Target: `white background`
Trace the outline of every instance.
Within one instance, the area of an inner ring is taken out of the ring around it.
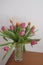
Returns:
[[[10,25],[9,18],[13,17],[14,19],[15,20],[21,21],[20,20],[23,22],[26,22],[31,21],[31,23],[35,25],[38,30],[36,34],[36,37],[34,38],[41,38],[40,42],[36,45],[35,44],[32,48],[30,44],[28,45],[26,45],[26,50],[30,51],[39,52],[43,52],[43,0],[0,0],[0,27],[4,25],[7,26],[9,26]],[[1,36],[0,38],[0,44],[4,42],[5,42],[2,38]],[[0,51],[0,59],[2,55],[3,57],[3,52],[5,51],[1,51],[1,48]],[[14,21],[14,22],[15,22],[16,21]],[[2,54],[1,55],[1,53],[2,53]],[[0,63],[0,65],[1,65],[1,64]]]

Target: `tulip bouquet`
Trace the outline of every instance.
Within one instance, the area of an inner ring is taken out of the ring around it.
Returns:
[[[27,26],[26,23],[22,22],[24,23],[17,22],[16,24],[13,23],[13,19],[10,19],[10,23],[11,23],[10,27],[8,28],[4,26],[3,25],[0,31],[0,36],[2,36],[4,40],[5,39],[7,42],[9,38],[10,39],[14,41],[12,42],[1,44],[0,43],[0,48],[1,46],[5,47],[3,48],[5,52],[6,50],[6,53],[3,58],[4,60],[4,58],[9,52],[10,51],[13,49],[15,44],[24,44],[24,47],[23,47],[25,50],[25,44],[29,44],[33,45],[37,44],[37,42],[41,39],[32,39],[31,37],[35,35],[36,29],[35,31],[35,26],[33,26],[35,25],[31,26],[31,22],[28,22]]]

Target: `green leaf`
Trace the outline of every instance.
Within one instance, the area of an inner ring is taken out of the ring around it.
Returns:
[[[0,44],[0,48],[2,46],[10,45],[8,44],[13,44],[15,42],[10,42],[6,43]]]
[[[7,37],[9,37],[3,33],[1,33],[0,36]]]
[[[11,38],[15,39],[15,34],[12,32],[7,30],[5,33],[7,35]]]
[[[28,38],[24,40],[24,44],[31,44],[29,43],[33,40],[40,41],[40,39],[30,39]]]
[[[8,31],[2,32],[1,31],[0,35],[11,39],[14,40],[15,40],[16,37],[14,33],[13,32],[6,30]]]
[[[6,52],[2,59],[2,62],[6,56],[8,53],[9,52]]]
[[[6,37],[3,36],[3,40],[4,38],[7,42],[8,41]]]
[[[30,29],[29,25],[28,27],[27,25],[25,32],[27,33]]]

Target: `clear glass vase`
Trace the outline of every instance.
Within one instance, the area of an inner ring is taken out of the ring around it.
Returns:
[[[23,59],[23,44],[15,44],[15,58],[14,56],[15,61],[22,61]]]

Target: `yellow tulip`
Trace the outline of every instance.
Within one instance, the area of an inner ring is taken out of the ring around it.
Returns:
[[[10,19],[10,23],[13,23],[13,19],[11,17]]]
[[[20,26],[21,24],[22,23],[18,22],[17,21],[16,26]]]

